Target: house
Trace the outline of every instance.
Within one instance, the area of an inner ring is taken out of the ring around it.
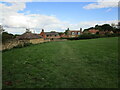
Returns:
[[[44,40],[39,34],[35,34],[30,32],[26,32],[21,35],[16,37],[15,39],[19,41],[21,41],[25,43],[29,43],[36,44],[44,42]]]
[[[82,34],[82,28],[79,29],[81,30],[68,30],[67,33],[67,37],[77,37]]]
[[[94,29],[90,29],[88,32],[92,34],[96,34],[100,31],[95,29]]]
[[[16,37],[16,39],[20,40],[24,40],[37,39],[42,38],[40,35],[29,32],[26,32],[21,35]]]
[[[89,34],[87,33],[91,34],[95,34],[99,33],[99,30],[94,29],[90,29],[86,31],[84,31],[85,34]]]
[[[41,31],[40,36],[41,36],[45,39],[49,39],[60,38],[60,37],[59,33],[54,31],[48,32],[44,32],[44,29],[42,29],[42,33]]]
[[[100,36],[101,35],[108,34],[113,34],[115,32],[111,31],[99,31]]]
[[[67,38],[69,36],[65,35],[65,33],[63,33],[59,36],[62,38]]]
[[[85,31],[84,30],[84,34],[98,34],[102,35],[107,34],[113,34],[115,32],[107,30],[106,31],[102,31],[95,29],[90,29]]]

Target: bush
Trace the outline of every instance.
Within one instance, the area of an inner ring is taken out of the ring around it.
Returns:
[[[90,34],[82,34],[84,35],[80,35],[79,37],[74,37],[66,38],[62,38],[62,39],[75,40],[87,39],[98,38],[100,37],[100,35]]]
[[[2,41],[3,43],[8,41],[14,39],[14,35],[7,32],[3,32],[2,35]]]
[[[89,39],[98,38],[109,37],[113,37],[120,36],[120,34],[108,34],[104,35],[96,34],[83,34],[78,37],[74,37],[66,38],[60,38],[63,39],[72,40],[76,40]]]

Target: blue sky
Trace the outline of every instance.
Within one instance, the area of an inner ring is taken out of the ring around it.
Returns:
[[[32,2],[30,3],[26,3],[26,7],[23,12],[31,11],[30,12],[29,14],[41,14],[50,16],[53,15],[60,19],[60,20],[65,21],[70,21],[72,23],[77,23],[81,21],[100,21],[113,20],[117,20],[118,18],[118,11],[117,7],[113,8],[108,7],[108,8],[93,9],[87,10],[83,8],[84,6],[89,4],[94,2]],[[109,10],[111,11],[108,11]]]
[[[103,1],[99,2],[6,2],[0,3],[1,8],[0,9],[2,12],[0,20],[0,24],[2,24],[8,32],[15,34],[19,34],[24,33],[26,27],[31,29],[31,31],[35,31],[36,33],[40,33],[40,30],[43,28],[47,31],[55,30],[56,31],[64,32],[66,28],[69,28],[73,30],[77,30],[80,28],[86,29],[87,28],[95,26],[97,24],[103,24],[107,23],[109,24],[113,23],[117,23],[118,19],[118,3],[116,2],[108,2]],[[113,0],[109,0],[107,1],[111,1]]]

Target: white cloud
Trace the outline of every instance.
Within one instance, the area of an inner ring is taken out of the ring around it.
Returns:
[[[24,2],[9,2],[13,5],[8,6],[2,3],[0,3],[1,8],[0,9],[2,12],[1,16],[0,17],[0,23],[5,26],[10,27],[8,28],[10,29],[6,28],[7,31],[12,33],[16,32],[23,33],[23,30],[21,30],[21,27],[24,27],[24,31],[26,27],[27,28],[31,28],[35,29],[36,28],[40,28],[38,29],[44,28],[48,30],[54,29],[58,29],[59,27],[59,29],[63,28],[63,27],[66,23],[67,22],[63,22],[58,19],[54,16],[50,16],[37,14],[30,14],[26,15],[23,13],[18,13],[18,11],[23,10],[24,10],[26,6]],[[20,29],[19,31],[14,31],[14,30],[18,30],[19,27]],[[28,14],[30,12],[29,10]],[[17,26],[17,29],[16,28]]]
[[[105,8],[114,7],[118,7],[118,4],[119,0],[98,0],[98,1],[87,5],[82,8],[87,9],[92,9]]]
[[[84,28],[94,27],[94,26],[98,24],[98,25],[107,24],[115,23],[116,25],[118,22],[118,20],[113,20],[109,21],[88,21],[80,22],[78,25]]]
[[[109,12],[113,9],[110,8],[105,11],[108,12]]]

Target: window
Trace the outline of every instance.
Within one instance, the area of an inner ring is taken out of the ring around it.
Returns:
[[[46,36],[49,37],[49,35]]]
[[[56,34],[55,37],[57,36]]]
[[[78,35],[80,35],[80,32],[78,32]]]
[[[75,32],[72,32],[72,35],[75,35]]]

